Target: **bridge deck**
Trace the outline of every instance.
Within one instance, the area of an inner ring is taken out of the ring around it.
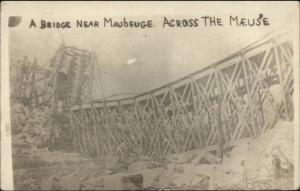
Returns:
[[[108,100],[100,102],[92,102],[72,107],[70,115],[73,132],[73,143],[76,151],[100,154],[114,153],[125,157],[133,154],[153,156],[162,156],[172,153],[177,153],[193,149],[200,149],[215,145],[233,142],[243,138],[257,136],[274,125],[277,117],[292,119],[292,114],[293,72],[292,60],[293,56],[293,43],[285,36],[280,36],[246,48],[212,65],[166,85],[133,97],[117,100]]]

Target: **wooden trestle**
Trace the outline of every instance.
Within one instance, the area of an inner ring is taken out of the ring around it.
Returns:
[[[293,43],[286,35],[272,38],[253,46],[244,49],[210,66],[182,78],[176,81],[142,94],[133,97],[117,100],[110,100],[99,102],[94,102],[73,106],[70,112],[70,119],[72,131],[74,150],[78,152],[93,153],[100,155],[114,154],[123,157],[127,157],[131,155],[146,155],[150,157],[159,157],[174,153],[178,153],[194,149],[204,149],[217,144],[220,137],[219,132],[227,145],[242,139],[256,137],[267,129],[272,128],[278,118],[293,120]]]

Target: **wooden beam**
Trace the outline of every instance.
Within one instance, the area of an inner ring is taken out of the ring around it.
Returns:
[[[278,46],[276,42],[275,41],[274,39],[274,44],[275,58],[277,67],[277,71],[279,76],[281,92],[284,105],[284,107],[286,112],[286,116],[290,121],[289,111],[287,103],[287,99],[284,86],[283,81],[283,77],[281,65],[279,58]]]

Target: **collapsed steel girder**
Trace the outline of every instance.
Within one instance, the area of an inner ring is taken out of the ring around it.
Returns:
[[[204,149],[218,144],[218,139],[223,139],[225,145],[229,145],[243,138],[256,137],[267,129],[272,128],[278,117],[291,120],[293,116],[293,67],[292,63],[293,55],[293,42],[286,37],[271,39],[232,55],[213,65],[196,72],[174,82],[148,92],[129,98],[83,104],[72,107],[70,114],[74,151],[100,155],[115,154],[124,157],[131,155],[164,156],[171,153],[178,153],[194,149]],[[279,90],[279,94],[273,91],[275,87]]]
[[[51,107],[52,105],[49,125],[50,123],[50,139],[49,148],[50,150],[55,149],[56,145],[56,139],[66,139],[69,135],[70,129],[65,127],[70,125],[68,116],[68,112],[73,105],[78,104],[89,101],[90,97],[91,80],[93,68],[95,62],[95,58],[94,53],[84,50],[62,45],[60,47],[52,60],[51,64],[54,69],[55,74],[53,78],[51,86],[53,91],[53,96],[51,100]],[[62,135],[60,133],[54,133],[59,131],[64,130],[66,134]]]
[[[11,94],[12,102],[21,103],[25,106],[31,109],[42,108],[50,110],[48,119],[46,125],[50,127],[50,142],[49,147],[51,148],[57,137],[64,137],[56,133],[63,128],[68,130],[70,129],[64,127],[69,125],[69,123],[68,112],[73,105],[84,103],[89,101],[90,98],[92,74],[95,61],[95,54],[91,52],[62,44],[58,49],[55,55],[46,63],[42,65],[37,63],[36,59],[32,63],[25,56],[23,60],[10,60],[11,73]]]
[[[10,65],[11,69],[11,73],[12,101],[20,102],[23,100],[36,103],[36,107],[41,104],[49,106],[53,104],[53,99],[56,99],[62,102],[63,107],[70,107],[73,105],[84,103],[89,101],[90,97],[89,93],[91,88],[89,85],[91,84],[90,79],[91,74],[95,60],[95,55],[87,50],[83,50],[68,46],[61,45],[54,56],[50,60],[50,61],[43,65],[38,64],[36,58],[32,63],[25,56],[23,60],[15,60],[11,59]]]
[[[66,46],[61,46],[57,52],[52,62],[55,68],[56,76],[55,74],[56,79],[54,80],[53,89],[55,91],[56,99],[62,102],[63,106],[68,108],[74,105],[90,101],[89,100],[90,95],[87,93],[90,92],[91,76],[91,72],[93,72],[93,68],[95,61],[95,54],[86,50],[78,49],[74,47]]]

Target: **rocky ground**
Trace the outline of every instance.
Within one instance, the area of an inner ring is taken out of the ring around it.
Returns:
[[[262,135],[253,140],[242,143],[231,150],[226,152],[222,164],[219,163],[219,159],[213,153],[196,150],[180,154],[167,156],[164,160],[158,161],[142,156],[125,160],[112,156],[93,158],[79,154],[62,152],[50,152],[44,148],[38,148],[28,141],[24,141],[24,135],[18,134],[13,142],[13,161],[15,189],[28,190],[35,190],[40,189],[47,190],[56,189],[79,190],[138,189],[166,189],[238,189],[293,189],[293,176],[292,172],[293,156],[293,122],[278,121],[273,129],[269,129]],[[273,175],[272,154],[278,156],[281,162],[282,169],[279,177],[275,179]],[[245,177],[248,179],[246,184]]]

